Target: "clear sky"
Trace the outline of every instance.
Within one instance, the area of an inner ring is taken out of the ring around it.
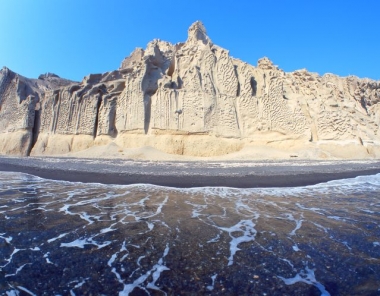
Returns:
[[[89,73],[100,73],[117,69],[124,57],[129,55],[135,47],[145,47],[148,42],[155,38],[175,43],[187,40],[187,29],[195,20],[202,20],[212,41],[216,44],[229,50],[231,55],[256,66],[258,58],[266,56],[286,72],[304,68],[320,74],[331,73],[343,76],[352,75],[380,80],[380,0],[345,1],[341,0],[304,0],[220,1],[198,0],[186,1],[148,0],[140,1],[116,0],[0,0],[0,67],[5,66],[26,77],[35,78],[41,73],[52,72],[62,77],[74,80],[80,80]]]

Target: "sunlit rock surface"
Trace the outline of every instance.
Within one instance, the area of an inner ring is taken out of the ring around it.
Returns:
[[[36,79],[27,79],[5,68],[0,73],[0,152],[5,154],[38,155],[57,155],[90,149],[87,155],[91,156],[91,147],[115,143],[120,149],[150,146],[167,153],[190,156],[210,156],[225,155],[245,149],[252,155],[257,147],[265,147],[286,153],[276,157],[276,151],[267,157],[278,158],[290,157],[309,158],[376,158],[380,156],[378,132],[379,128],[380,82],[351,76],[343,78],[332,74],[320,75],[303,70],[287,73],[276,66],[267,58],[259,59],[257,66],[250,65],[229,55],[229,51],[213,44],[202,22],[196,22],[189,28],[187,42],[174,44],[156,39],[150,42],[145,50],[138,48],[128,57],[123,60],[119,69],[111,72],[87,75],[80,83],[60,79],[57,75],[48,73]]]

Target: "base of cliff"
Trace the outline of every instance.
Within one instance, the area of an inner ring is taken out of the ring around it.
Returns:
[[[298,159],[312,160],[365,159],[380,159],[380,144],[370,141],[348,140],[310,142],[304,139],[281,139],[277,141],[270,141],[263,139],[236,139],[222,138],[205,135],[160,135],[126,134],[114,138],[107,136],[99,136],[94,139],[90,136],[76,135],[47,135],[41,134],[29,155],[34,156],[58,156],[84,158],[120,158],[138,160],[158,160],[169,161],[173,160],[184,161],[209,160],[225,161],[234,160],[275,160]],[[7,152],[2,154],[13,154]]]

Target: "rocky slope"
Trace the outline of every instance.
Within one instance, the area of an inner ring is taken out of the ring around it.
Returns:
[[[123,61],[119,69],[111,72],[86,76],[81,83],[77,83],[62,79],[53,74],[42,75],[37,79],[27,79],[5,68],[0,73],[0,152],[4,154],[39,155],[55,155],[76,152],[87,149],[90,157],[91,147],[111,144],[121,150],[149,146],[168,153],[191,156],[213,156],[230,154],[241,150],[245,158],[297,157],[304,158],[375,158],[380,156],[379,142],[380,104],[380,82],[351,76],[343,78],[332,74],[319,75],[302,70],[286,73],[276,66],[267,58],[260,59],[256,67],[229,56],[229,51],[213,44],[201,22],[196,22],[189,28],[187,42],[174,44],[158,40],[151,41],[145,50],[139,48]]]

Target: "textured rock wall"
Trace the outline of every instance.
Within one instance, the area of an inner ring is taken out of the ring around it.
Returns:
[[[20,77],[8,69],[7,68],[3,68],[0,73],[0,149],[3,153],[21,155],[27,155],[30,149],[32,142],[33,136],[32,128],[33,130],[35,115],[35,110],[38,94],[33,92],[24,81],[22,77]]]
[[[19,76],[7,69],[2,69],[0,76],[0,103],[1,109],[0,126],[1,130],[6,132],[10,131],[10,132],[22,129],[33,129],[35,108],[38,94],[29,89],[27,84]]]
[[[6,154],[25,155],[29,155],[31,147],[34,144],[37,133],[38,118],[40,114],[39,107],[40,98],[54,88],[58,88],[71,83],[71,81],[60,78],[54,74],[48,73],[39,77],[39,79],[28,79],[11,71],[4,67],[0,72],[0,152]]]
[[[246,146],[259,144],[288,149],[287,143],[295,143],[303,149],[319,149],[326,152],[327,157],[378,157],[380,113],[380,82],[351,76],[344,79],[330,73],[322,76],[302,70],[286,73],[265,58],[259,60],[256,67],[231,57],[228,51],[212,43],[202,23],[196,22],[189,28],[187,42],[174,44],[158,40],[151,41],[145,50],[138,48],[128,57],[123,60],[119,69],[111,72],[86,76],[80,84],[68,81],[49,73],[34,80],[27,79],[4,68],[0,73],[0,128],[2,140],[1,153],[28,154],[32,146],[32,155],[64,153],[86,149],[94,145],[102,145],[113,141],[123,148],[149,146],[171,153],[188,155],[209,156],[234,152]],[[333,150],[334,146],[345,147],[345,151]],[[356,147],[365,154],[356,154]]]

